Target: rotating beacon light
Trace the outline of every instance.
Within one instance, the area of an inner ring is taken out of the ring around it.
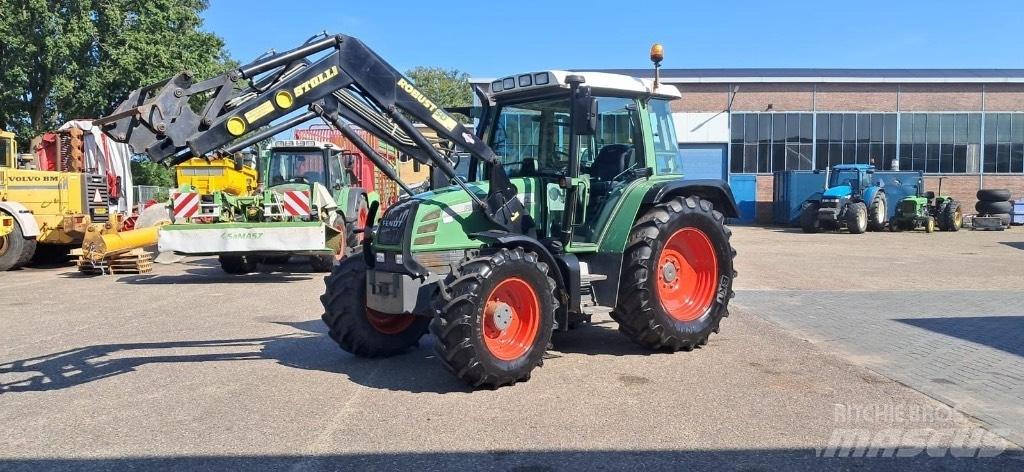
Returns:
[[[659,88],[660,70],[661,63],[664,58],[664,51],[663,46],[659,43],[654,43],[650,49],[650,59],[654,64],[654,89]]]

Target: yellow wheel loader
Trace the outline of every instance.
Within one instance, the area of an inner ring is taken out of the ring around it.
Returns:
[[[20,267],[30,261],[39,245],[71,245],[80,244],[90,223],[105,223],[109,218],[108,184],[103,176],[77,172],[37,170],[32,154],[18,154],[14,134],[0,131],[0,272]],[[80,130],[73,130],[69,133],[71,153],[82,153],[82,134]]]

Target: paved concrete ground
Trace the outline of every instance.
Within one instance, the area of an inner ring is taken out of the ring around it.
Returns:
[[[737,297],[737,306],[751,310],[805,339],[925,393],[979,419],[1017,443],[1024,444],[1024,305],[1024,235],[1019,229],[1003,232],[990,232],[869,234],[861,237],[844,234],[807,235],[803,233],[754,229],[740,235],[756,255],[770,244],[795,262],[783,266],[785,283],[776,284],[785,290],[744,290]],[[804,256],[795,250],[812,237],[815,243]],[[823,247],[830,247],[831,257],[813,257]],[[908,239],[918,246],[908,251],[898,243]],[[751,270],[766,270],[758,265],[759,257],[752,257]],[[746,286],[764,288],[771,284],[756,281]]]
[[[388,360],[361,360],[342,352],[325,337],[319,318],[322,275],[299,273],[266,273],[234,278],[222,275],[209,258],[157,268],[155,275],[81,278],[67,269],[29,269],[0,275],[0,468],[11,470],[66,469],[209,469],[361,470],[428,469],[567,470],[676,469],[773,470],[866,469],[1019,470],[1023,463],[1013,445],[987,436],[982,454],[1012,451],[994,458],[931,457],[925,452],[910,458],[836,458],[827,450],[838,432],[897,433],[894,445],[926,447],[930,436],[912,436],[911,431],[975,431],[984,424],[916,391],[802,339],[750,309],[737,309],[707,347],[690,353],[650,354],[624,340],[608,319],[556,338],[556,350],[530,382],[494,391],[470,392],[441,368],[427,346]],[[783,277],[772,287],[773,275],[809,261],[783,260],[787,242],[791,234],[737,227],[741,289],[791,288]],[[887,408],[928,414],[891,415]],[[858,271],[874,259],[854,259]]]

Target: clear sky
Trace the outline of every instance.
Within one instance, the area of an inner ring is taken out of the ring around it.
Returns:
[[[281,50],[297,46],[311,35],[323,30],[357,36],[401,71],[417,65],[457,68],[478,77],[492,77],[548,68],[648,68],[647,50],[652,42],[663,42],[666,52],[665,67],[838,67],[861,68],[1024,68],[1024,0],[863,0],[667,1],[622,0],[610,2],[589,0],[565,1],[499,0],[465,1],[345,0],[261,0],[241,1],[211,0],[204,27],[224,38],[233,57],[245,63],[272,47]]]

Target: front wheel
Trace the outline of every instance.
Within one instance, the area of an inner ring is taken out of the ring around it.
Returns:
[[[617,305],[610,315],[619,323],[619,331],[635,342],[650,349],[674,351],[689,350],[707,343],[710,334],[718,332],[721,319],[728,315],[728,304],[733,295],[732,284],[736,274],[733,268],[735,252],[730,243],[731,232],[724,224],[723,214],[714,210],[710,202],[694,197],[679,197],[652,208],[639,218],[632,230],[624,257]]]
[[[364,257],[347,257],[334,266],[332,272],[325,280],[326,290],[320,298],[325,310],[322,319],[329,329],[329,335],[343,350],[361,357],[385,357],[399,354],[416,345],[426,330],[429,318],[406,314],[395,315],[380,313],[366,307],[366,263]]]
[[[16,219],[3,212],[0,212],[0,220],[12,226],[8,235],[0,236],[0,271],[5,271],[22,267],[30,261],[35,253],[37,245],[36,239],[32,238],[26,238],[21,227]]]
[[[868,212],[865,204],[861,202],[857,202],[853,203],[850,203],[846,212],[846,221],[848,229],[851,234],[862,234],[867,230],[868,224]]]
[[[455,375],[472,386],[494,388],[528,380],[534,368],[540,365],[554,328],[554,313],[558,308],[555,281],[549,276],[547,264],[540,261],[536,253],[517,248],[502,248],[490,254],[483,254],[462,260],[443,284],[437,301],[438,313],[429,326],[436,341],[437,356]]]

